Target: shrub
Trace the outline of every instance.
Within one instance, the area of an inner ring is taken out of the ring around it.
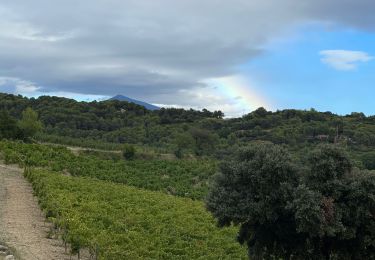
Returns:
[[[134,159],[136,154],[136,150],[134,146],[130,145],[126,145],[123,150],[123,157],[128,160],[130,160]]]

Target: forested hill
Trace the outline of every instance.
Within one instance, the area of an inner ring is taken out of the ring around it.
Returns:
[[[6,110],[12,117],[19,118],[22,111],[29,107],[37,112],[44,126],[44,130],[40,137],[44,140],[56,140],[62,141],[83,140],[88,142],[125,143],[161,148],[174,152],[180,156],[186,153],[190,153],[198,155],[214,155],[220,157],[224,156],[232,150],[255,140],[269,141],[274,143],[287,145],[296,152],[303,154],[305,149],[309,149],[316,144],[328,142],[335,143],[346,147],[357,161],[359,166],[368,168],[375,169],[375,155],[372,151],[375,147],[375,116],[366,117],[363,113],[354,113],[344,116],[339,116],[329,112],[318,112],[312,109],[307,111],[291,109],[273,112],[260,108],[240,118],[223,119],[223,113],[219,111],[212,112],[205,110],[199,111],[170,108],[151,111],[141,106],[131,103],[113,100],[98,102],[80,102],[70,99],[44,96],[36,99],[6,94],[0,94],[0,110]]]

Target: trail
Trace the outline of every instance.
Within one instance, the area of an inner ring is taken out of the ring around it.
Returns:
[[[92,148],[76,146],[72,146],[61,144],[52,143],[48,142],[40,142],[38,143],[44,145],[59,146],[66,147],[67,149],[71,151],[75,154],[79,154],[79,152],[84,151],[90,151],[108,153],[120,154],[123,152],[120,150],[108,150]]]
[[[45,142],[40,142],[38,143],[44,145],[61,146],[65,147],[69,150],[74,154],[79,156],[80,152],[89,151],[107,153],[117,154],[121,155],[123,151],[119,150],[109,150],[99,149],[84,147],[76,146],[72,146],[60,144]],[[158,153],[157,155],[157,159],[168,160],[175,160],[177,159],[175,155],[172,153]]]
[[[0,163],[0,243],[5,243],[9,248],[14,249],[15,259],[32,260],[69,260],[70,256],[66,254],[61,241],[47,238],[50,227],[49,222],[45,223],[45,219],[37,203],[37,198],[33,196],[32,187],[23,176],[22,170],[14,166],[7,166]]]

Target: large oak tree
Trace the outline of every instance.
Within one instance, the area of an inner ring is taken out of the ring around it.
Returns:
[[[257,144],[239,151],[235,158],[222,164],[221,171],[216,177],[215,181],[207,200],[207,207],[218,220],[220,227],[233,224],[239,226],[238,241],[247,245],[250,258],[255,259],[375,259],[375,174],[370,172],[361,172],[353,168],[351,161],[343,151],[335,146],[326,145],[318,147],[309,155],[306,164],[298,170],[287,150],[280,146],[269,144]]]

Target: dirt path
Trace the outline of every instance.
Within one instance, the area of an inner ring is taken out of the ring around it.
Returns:
[[[45,145],[60,146],[65,147],[72,152],[77,155],[82,151],[90,151],[108,153],[120,154],[123,152],[120,150],[107,150],[99,149],[84,147],[75,146],[71,146],[60,144],[51,143],[47,142],[39,142],[39,144]]]
[[[62,242],[54,239],[48,239],[47,234],[49,230],[49,223],[45,224],[43,215],[38,205],[37,200],[32,193],[32,187],[23,176],[22,172],[19,168],[12,166],[6,166],[0,163],[0,242],[5,242],[11,248],[15,249],[16,259],[31,260],[69,260],[70,258],[62,246]],[[75,256],[73,259],[77,259]]]

